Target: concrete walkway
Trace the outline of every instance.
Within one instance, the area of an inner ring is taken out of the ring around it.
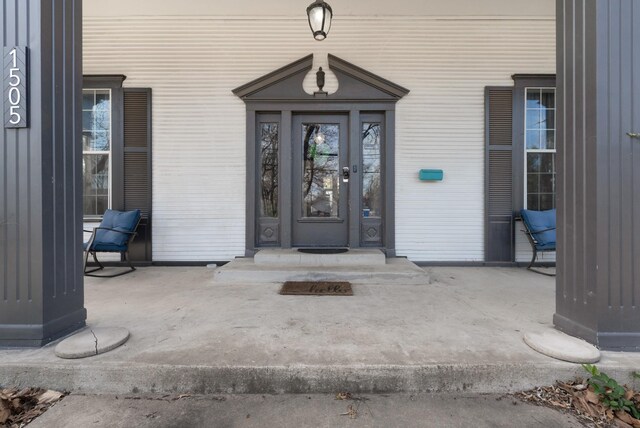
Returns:
[[[361,428],[372,427],[387,428],[391,427],[484,428],[578,428],[583,426],[575,417],[546,408],[519,402],[510,397],[468,395],[413,395],[403,394],[358,396],[356,400],[344,401],[336,400],[334,395],[313,395],[194,396],[179,399],[175,397],[115,396],[82,396],[74,395],[67,397],[28,426],[32,428],[155,428],[176,427],[203,428],[216,427],[297,428],[346,427]],[[349,416],[349,405],[352,409]]]
[[[131,337],[123,347],[103,355],[81,360],[62,360],[55,357],[52,345],[36,350],[0,350],[0,385],[32,385],[79,392],[120,394],[132,392],[203,393],[330,393],[341,390],[356,392],[472,392],[481,393],[514,391],[584,374],[579,366],[553,360],[536,353],[521,341],[524,332],[549,329],[554,309],[554,280],[522,269],[498,268],[428,268],[430,283],[419,285],[355,285],[355,297],[306,297],[277,295],[278,285],[218,285],[213,283],[210,268],[152,268],[142,268],[127,276],[111,279],[86,278],[86,303],[91,327],[121,326],[130,329]],[[632,370],[640,369],[640,354],[604,353],[600,368],[626,382]]]

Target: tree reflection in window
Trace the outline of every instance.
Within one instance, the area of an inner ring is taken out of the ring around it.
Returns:
[[[363,217],[380,217],[382,204],[381,197],[381,127],[379,123],[363,123],[362,144],[362,156],[363,160],[362,177],[363,183],[362,192],[362,213]]]
[[[260,148],[261,170],[261,217],[278,217],[278,156],[279,134],[279,128],[277,123],[261,123],[261,130]]]
[[[303,181],[303,216],[308,217],[338,217],[339,209],[339,124],[303,124],[303,160],[304,164]]]
[[[103,215],[104,211],[110,207],[111,151],[111,92],[107,89],[84,89],[83,94],[82,112],[83,116],[82,126],[83,174],[83,213],[86,218],[97,218]]]

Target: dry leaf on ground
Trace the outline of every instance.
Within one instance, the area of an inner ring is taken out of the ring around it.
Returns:
[[[604,427],[615,426],[623,428],[640,428],[640,420],[634,418],[628,413],[622,411],[616,412],[602,404],[600,396],[593,391],[592,387],[588,387],[582,380],[567,383],[559,382],[554,386],[538,388],[520,393],[515,395],[522,400],[564,411],[569,411],[585,422],[589,422],[598,427]],[[640,394],[629,389],[624,397],[640,406]]]
[[[21,390],[13,389],[6,389],[0,390],[0,426],[10,428],[19,428],[23,427],[46,411],[50,407],[62,398],[64,394],[56,391],[33,388],[26,388]]]
[[[341,392],[336,395],[336,400],[349,400],[352,398],[352,394],[348,392]]]
[[[345,416],[349,416],[351,420],[352,419],[356,419],[358,414],[357,410],[353,405],[349,405],[347,408],[347,412],[340,415]]]

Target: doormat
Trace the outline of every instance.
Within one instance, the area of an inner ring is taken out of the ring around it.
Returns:
[[[279,294],[284,295],[304,295],[327,296],[354,296],[350,282],[320,282],[312,281],[300,282],[288,281],[283,284]]]
[[[298,252],[309,254],[339,254],[346,253],[350,250],[343,248],[310,248],[306,249],[302,248],[297,250],[299,251]]]

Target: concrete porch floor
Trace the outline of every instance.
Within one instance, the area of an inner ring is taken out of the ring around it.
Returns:
[[[550,328],[555,300],[554,279],[516,268],[427,268],[429,283],[418,285],[354,285],[355,297],[306,297],[277,295],[279,285],[251,284],[215,285],[211,268],[151,267],[114,279],[87,278],[85,288],[90,327],[122,326],[131,330],[131,338],[123,347],[103,355],[81,360],[62,360],[54,356],[55,343],[41,349],[19,350],[0,350],[0,385],[37,386],[91,393],[167,392],[214,393],[328,393],[344,390],[355,392],[511,392],[583,374],[580,366],[549,359],[528,348],[521,339],[524,332]],[[604,353],[599,368],[629,383],[631,371],[640,369],[640,354]]]

